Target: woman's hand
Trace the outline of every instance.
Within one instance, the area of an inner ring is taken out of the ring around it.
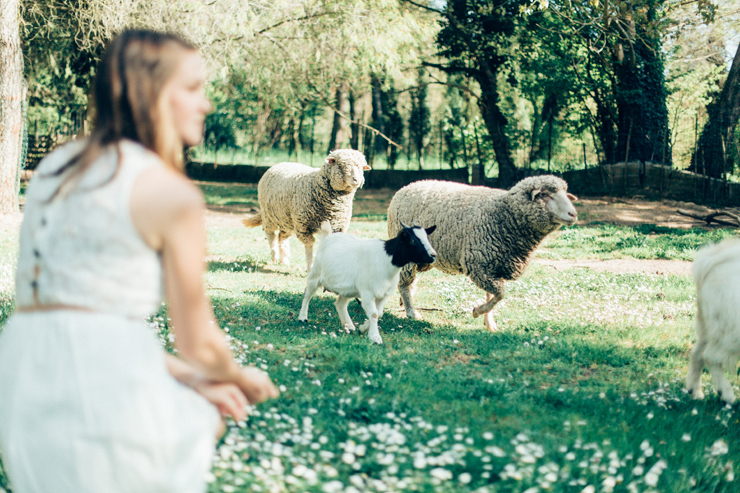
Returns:
[[[241,377],[237,384],[246,397],[250,404],[256,404],[271,398],[275,398],[279,396],[279,392],[270,379],[267,373],[255,367],[250,366],[241,369]]]
[[[236,421],[241,421],[247,416],[246,407],[249,403],[241,390],[236,385],[229,383],[219,383],[202,380],[195,384],[192,388],[208,400],[213,405],[218,409],[219,413],[223,416],[230,416]]]

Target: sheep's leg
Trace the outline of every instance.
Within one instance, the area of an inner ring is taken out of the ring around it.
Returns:
[[[272,262],[274,263],[278,262],[279,255],[278,248],[278,240],[274,230],[266,225],[263,228],[270,246]]]
[[[421,314],[414,308],[412,299],[416,285],[415,275],[416,275],[416,264],[408,264],[401,270],[398,289],[401,297],[402,303],[405,309],[407,318],[417,319],[421,319]]]
[[[278,239],[280,252],[280,260],[282,265],[289,266],[290,264],[290,249],[288,240],[291,235],[289,232],[279,231]]]
[[[497,331],[497,326],[493,316],[493,308],[503,297],[503,295],[499,295],[497,300],[496,296],[486,292],[486,304],[480,306],[475,308],[473,312],[473,318],[477,317],[480,313],[484,313],[484,321],[486,328],[493,332]],[[486,312],[480,312],[479,314],[475,314],[477,309],[487,306],[489,303],[493,303],[490,309]]]
[[[478,275],[478,271],[474,270],[471,274],[470,278],[475,284],[486,292],[486,302],[483,304],[474,308],[471,315],[475,318],[481,315],[485,314],[484,321],[487,328],[492,331],[496,331],[497,327],[491,312],[497,303],[503,299],[505,294],[505,280],[497,278],[491,279],[483,275]]]
[[[306,243],[305,246],[305,253],[307,265],[307,272],[310,272],[312,266],[313,260],[313,249],[314,241],[309,242],[311,243]]]
[[[360,333],[368,332],[368,338],[373,342],[377,344],[382,344],[382,339],[379,333],[378,322],[379,316],[375,298],[371,295],[367,294],[361,297],[361,304],[367,316],[367,320],[359,327]]]
[[[355,327],[348,313],[347,309],[350,298],[341,296],[339,296],[335,302],[335,306],[341,323],[344,329],[348,332],[354,331]]]
[[[375,299],[378,315],[378,321],[383,315],[384,311],[384,307],[387,301],[388,297],[388,296],[381,298],[377,298]]]
[[[310,272],[312,266],[313,260],[313,248],[315,241],[314,235],[309,233],[303,232],[297,232],[296,236],[304,245],[305,249],[305,253],[307,266],[307,272]]]
[[[299,315],[298,320],[302,322],[307,321],[307,314],[309,303],[311,299],[315,294],[319,287],[318,276],[314,277],[309,276],[307,280],[307,284],[301,309]]]
[[[691,352],[688,374],[686,378],[686,388],[689,394],[695,399],[703,399],[704,395],[701,383],[701,378],[704,362],[702,354],[704,349],[704,344],[697,342]]]
[[[714,384],[720,397],[728,404],[733,404],[736,399],[730,382],[725,374],[724,369],[722,364],[715,362],[708,362],[708,366],[712,376]]]
[[[686,380],[686,389],[693,398],[698,399],[704,399],[704,394],[702,390],[701,379],[703,368],[705,364],[703,354],[706,347],[706,342],[704,337],[705,331],[702,312],[701,308],[701,304],[699,304],[695,321],[695,331],[697,335],[697,342],[691,351],[690,358],[689,368]]]
[[[503,299],[504,295],[501,293],[495,295],[486,292],[486,303],[474,308],[472,314],[475,319],[482,314],[486,314],[485,320],[487,328],[493,331],[497,330],[496,325],[493,319],[491,312],[497,303]]]

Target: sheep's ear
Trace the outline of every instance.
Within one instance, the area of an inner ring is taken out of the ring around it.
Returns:
[[[531,200],[534,201],[541,192],[541,189],[535,189],[531,191]]]
[[[578,199],[579,198],[571,193],[567,192],[566,193],[566,194],[569,200],[573,201],[577,201]]]
[[[437,226],[435,225],[434,225],[430,227],[425,229],[427,236],[429,235],[436,230]]]
[[[373,169],[369,166],[370,165],[364,164],[362,168],[364,172],[365,171]]]
[[[336,163],[336,159],[332,157],[328,157],[326,160],[326,163],[329,165],[334,165]]]

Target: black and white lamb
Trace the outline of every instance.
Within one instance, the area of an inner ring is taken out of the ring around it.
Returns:
[[[361,239],[345,233],[332,233],[328,223],[323,223],[320,232],[322,240],[319,245],[314,263],[309,275],[302,305],[298,320],[303,322],[307,320],[309,302],[319,288],[322,287],[338,296],[335,304],[341,323],[346,330],[353,331],[355,327],[347,311],[348,302],[354,298],[359,298],[368,319],[359,327],[360,333],[368,332],[369,340],[382,345],[382,339],[379,333],[378,324],[388,297],[393,293],[399,281],[399,275],[402,268],[411,262],[429,264],[435,261],[436,253],[430,244],[428,237],[435,229],[434,224],[424,229],[417,226],[410,227],[403,225],[393,238],[385,241],[378,239]]]
[[[693,275],[696,286],[697,312],[695,320],[696,343],[691,352],[689,368],[686,381],[687,390],[695,399],[702,399],[704,395],[701,383],[702,370],[706,364],[710,372],[719,396],[726,402],[732,404],[736,399],[730,382],[725,374],[726,369],[734,375],[740,353],[740,285],[737,280],[740,279],[740,240],[731,239],[701,249],[694,260]]]
[[[314,236],[323,221],[330,221],[333,230],[344,232],[348,229],[352,213],[353,200],[356,190],[364,184],[363,171],[370,169],[362,152],[350,149],[334,150],[328,155],[322,167],[318,169],[297,163],[280,163],[270,167],[260,180],[258,186],[258,197],[260,212],[248,216],[241,222],[248,227],[262,226],[270,245],[273,263],[280,260],[282,264],[288,265],[290,254],[288,240],[294,233],[305,246],[307,268],[310,272],[313,256]]]
[[[416,182],[402,188],[394,195],[388,210],[388,234],[393,237],[399,230],[401,222],[415,221],[422,226],[436,224],[437,230],[430,242],[438,253],[437,261],[432,265],[417,262],[405,266],[400,275],[399,290],[408,318],[421,318],[413,305],[412,297],[416,274],[434,267],[448,274],[465,274],[477,286],[486,292],[486,302],[472,310],[473,318],[485,314],[485,326],[491,330],[497,330],[491,311],[505,295],[505,281],[518,279],[524,272],[530,261],[534,251],[547,235],[564,225],[576,223],[577,214],[571,200],[576,198],[567,191],[567,183],[558,177],[547,175],[525,178],[508,191],[435,180]]]

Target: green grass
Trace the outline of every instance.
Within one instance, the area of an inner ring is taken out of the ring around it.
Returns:
[[[494,311],[500,330],[493,334],[469,314],[483,295],[467,278],[432,271],[420,275],[416,299],[425,320],[405,320],[394,295],[380,323],[384,345],[372,345],[365,337],[341,331],[330,293],[312,299],[307,325],[296,322],[305,282],[303,247],[293,238],[291,267],[270,264],[268,247],[261,230],[221,226],[209,228],[209,264],[205,280],[218,318],[239,361],[265,368],[282,390],[280,398],[257,406],[245,423],[234,424],[216,454],[209,491],[371,492],[380,491],[457,492],[569,492],[596,491],[735,492],[737,483],[727,478],[740,459],[740,429],[736,408],[725,408],[711,389],[705,401],[691,401],[682,389],[692,340],[695,289],[689,276],[596,273],[585,269],[557,270],[534,264],[519,281],[509,283],[506,297]],[[602,258],[662,258],[690,260],[700,245],[727,236],[732,232],[601,226],[568,229],[550,238],[537,255],[557,259]],[[12,307],[11,280],[16,238],[6,238],[0,245],[3,318]],[[226,205],[254,200],[253,192],[214,185],[203,185],[208,203]],[[369,214],[352,222],[351,231],[363,237],[386,237],[383,216]],[[170,345],[166,313],[152,319],[165,342]],[[357,323],[365,319],[360,306],[352,301],[349,313]]]
[[[204,199],[208,205],[225,206],[234,206],[259,207],[257,192],[257,186],[250,184],[236,184],[201,182],[199,185],[204,194]]]
[[[736,231],[729,229],[716,229],[708,231],[700,228],[686,229],[678,229],[646,224],[637,226],[593,225],[583,227],[579,226],[563,229],[547,239],[537,254],[540,258],[567,259],[578,259],[587,258],[604,259],[625,258],[644,259],[693,260],[697,249],[709,242],[717,242],[727,238],[737,236]]]

